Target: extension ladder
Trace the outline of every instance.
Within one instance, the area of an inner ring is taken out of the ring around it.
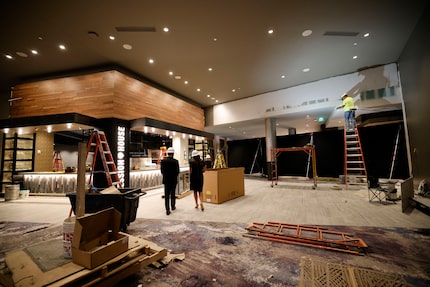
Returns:
[[[114,160],[111,152],[104,132],[95,130],[91,133],[90,138],[88,142],[87,155],[87,164],[90,156],[91,166],[89,181],[90,187],[93,183],[93,173],[105,173],[108,186],[115,186],[120,188],[122,187]],[[103,170],[95,170],[96,166],[97,159],[101,159],[103,167]]]
[[[309,225],[301,225],[277,222],[259,223],[254,222],[254,223],[245,229],[249,232],[242,236],[290,244],[300,245],[304,246],[320,248],[328,250],[339,251],[359,255],[367,251],[367,244],[362,239],[353,237],[353,236],[347,233],[327,230],[327,228]]]
[[[348,185],[348,183],[353,184],[360,184],[367,183],[367,173],[364,158],[359,135],[357,127],[353,131],[349,131],[346,129],[344,129],[344,168],[345,184]]]

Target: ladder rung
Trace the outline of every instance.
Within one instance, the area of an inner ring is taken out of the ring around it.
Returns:
[[[109,174],[114,175],[115,175],[119,172],[115,171],[109,171]]]
[[[352,164],[356,164],[363,163],[363,161],[347,161],[347,163]]]
[[[355,144],[359,143],[359,141],[346,141],[347,144]]]
[[[347,154],[347,157],[359,157],[363,155],[361,154],[358,153],[354,154]]]
[[[357,147],[349,147],[351,148],[346,148],[346,150],[350,150],[350,151],[354,150],[358,150],[361,148]]]
[[[363,171],[366,169],[362,168],[347,168],[347,170],[356,171]]]

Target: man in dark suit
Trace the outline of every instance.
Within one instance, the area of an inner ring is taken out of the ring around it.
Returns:
[[[167,151],[167,155],[161,162],[161,172],[163,176],[164,191],[165,201],[166,214],[168,215],[172,212],[169,210],[176,210],[175,203],[176,201],[175,192],[178,180],[179,170],[179,165],[178,160],[173,158],[174,154],[174,150],[171,146]]]

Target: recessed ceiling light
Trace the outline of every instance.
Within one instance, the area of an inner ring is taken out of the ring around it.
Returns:
[[[201,91],[200,88],[197,88],[196,91],[199,92]]]
[[[355,55],[354,57],[353,55],[353,59],[357,59],[359,57]]]
[[[59,48],[62,50],[66,50],[66,49],[65,45],[61,44],[60,43]]]
[[[39,40],[43,40],[43,37],[42,36],[38,36],[37,40],[38,39]]]
[[[304,67],[303,72],[309,72],[310,70],[310,68],[305,68]]]
[[[305,37],[307,37],[311,35],[312,34],[312,30],[306,30],[302,32],[302,36]]]
[[[272,29],[270,29],[266,32],[269,34],[273,34],[274,32],[274,30]]]
[[[163,30],[165,32],[169,32],[169,28],[168,27],[164,27]]]
[[[37,55],[38,53],[38,51],[34,49],[32,49],[31,52],[32,54]]]
[[[213,68],[209,67],[208,70],[209,71],[213,71]]]
[[[4,56],[8,59],[13,59],[13,57],[11,55],[7,54]]]
[[[208,93],[207,97],[210,98],[211,97]]]
[[[287,77],[285,75],[281,75],[282,80],[283,79]]]
[[[26,53],[18,51],[19,52],[16,52],[17,55],[24,58],[27,58],[28,56]]]
[[[214,37],[213,40],[215,42],[219,39],[216,37]]]
[[[115,40],[115,36],[111,35],[109,37],[110,40]]]
[[[215,98],[213,97],[211,97],[211,100],[215,100]]]
[[[184,82],[185,86],[186,85],[189,83],[186,79]]]
[[[132,50],[133,49],[132,45],[128,44],[123,44],[123,48],[126,50]]]
[[[151,64],[155,63],[154,62],[154,60],[152,58],[147,61]]]
[[[182,79],[181,78],[181,76],[180,75],[176,75],[174,78],[178,80]]]
[[[353,45],[356,46],[359,44],[356,42],[354,42]]]
[[[173,73],[174,72],[170,71],[168,72],[171,77],[173,74]]]
[[[362,36],[367,37],[371,36],[370,35],[370,33],[366,33]]]
[[[218,103],[220,101],[217,100],[214,102]]]
[[[236,92],[236,89],[232,89],[232,92]]]

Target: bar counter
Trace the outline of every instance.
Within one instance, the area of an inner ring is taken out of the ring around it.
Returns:
[[[23,174],[22,188],[30,191],[31,194],[63,194],[77,191],[76,190],[77,182],[77,172],[29,172]],[[153,169],[149,170],[134,170],[130,172],[130,182],[129,187],[132,188],[150,189],[162,186],[162,176],[159,169]],[[189,167],[184,167],[180,169],[180,173],[178,181],[177,195],[189,190]],[[85,181],[89,182],[89,173],[87,173]]]

